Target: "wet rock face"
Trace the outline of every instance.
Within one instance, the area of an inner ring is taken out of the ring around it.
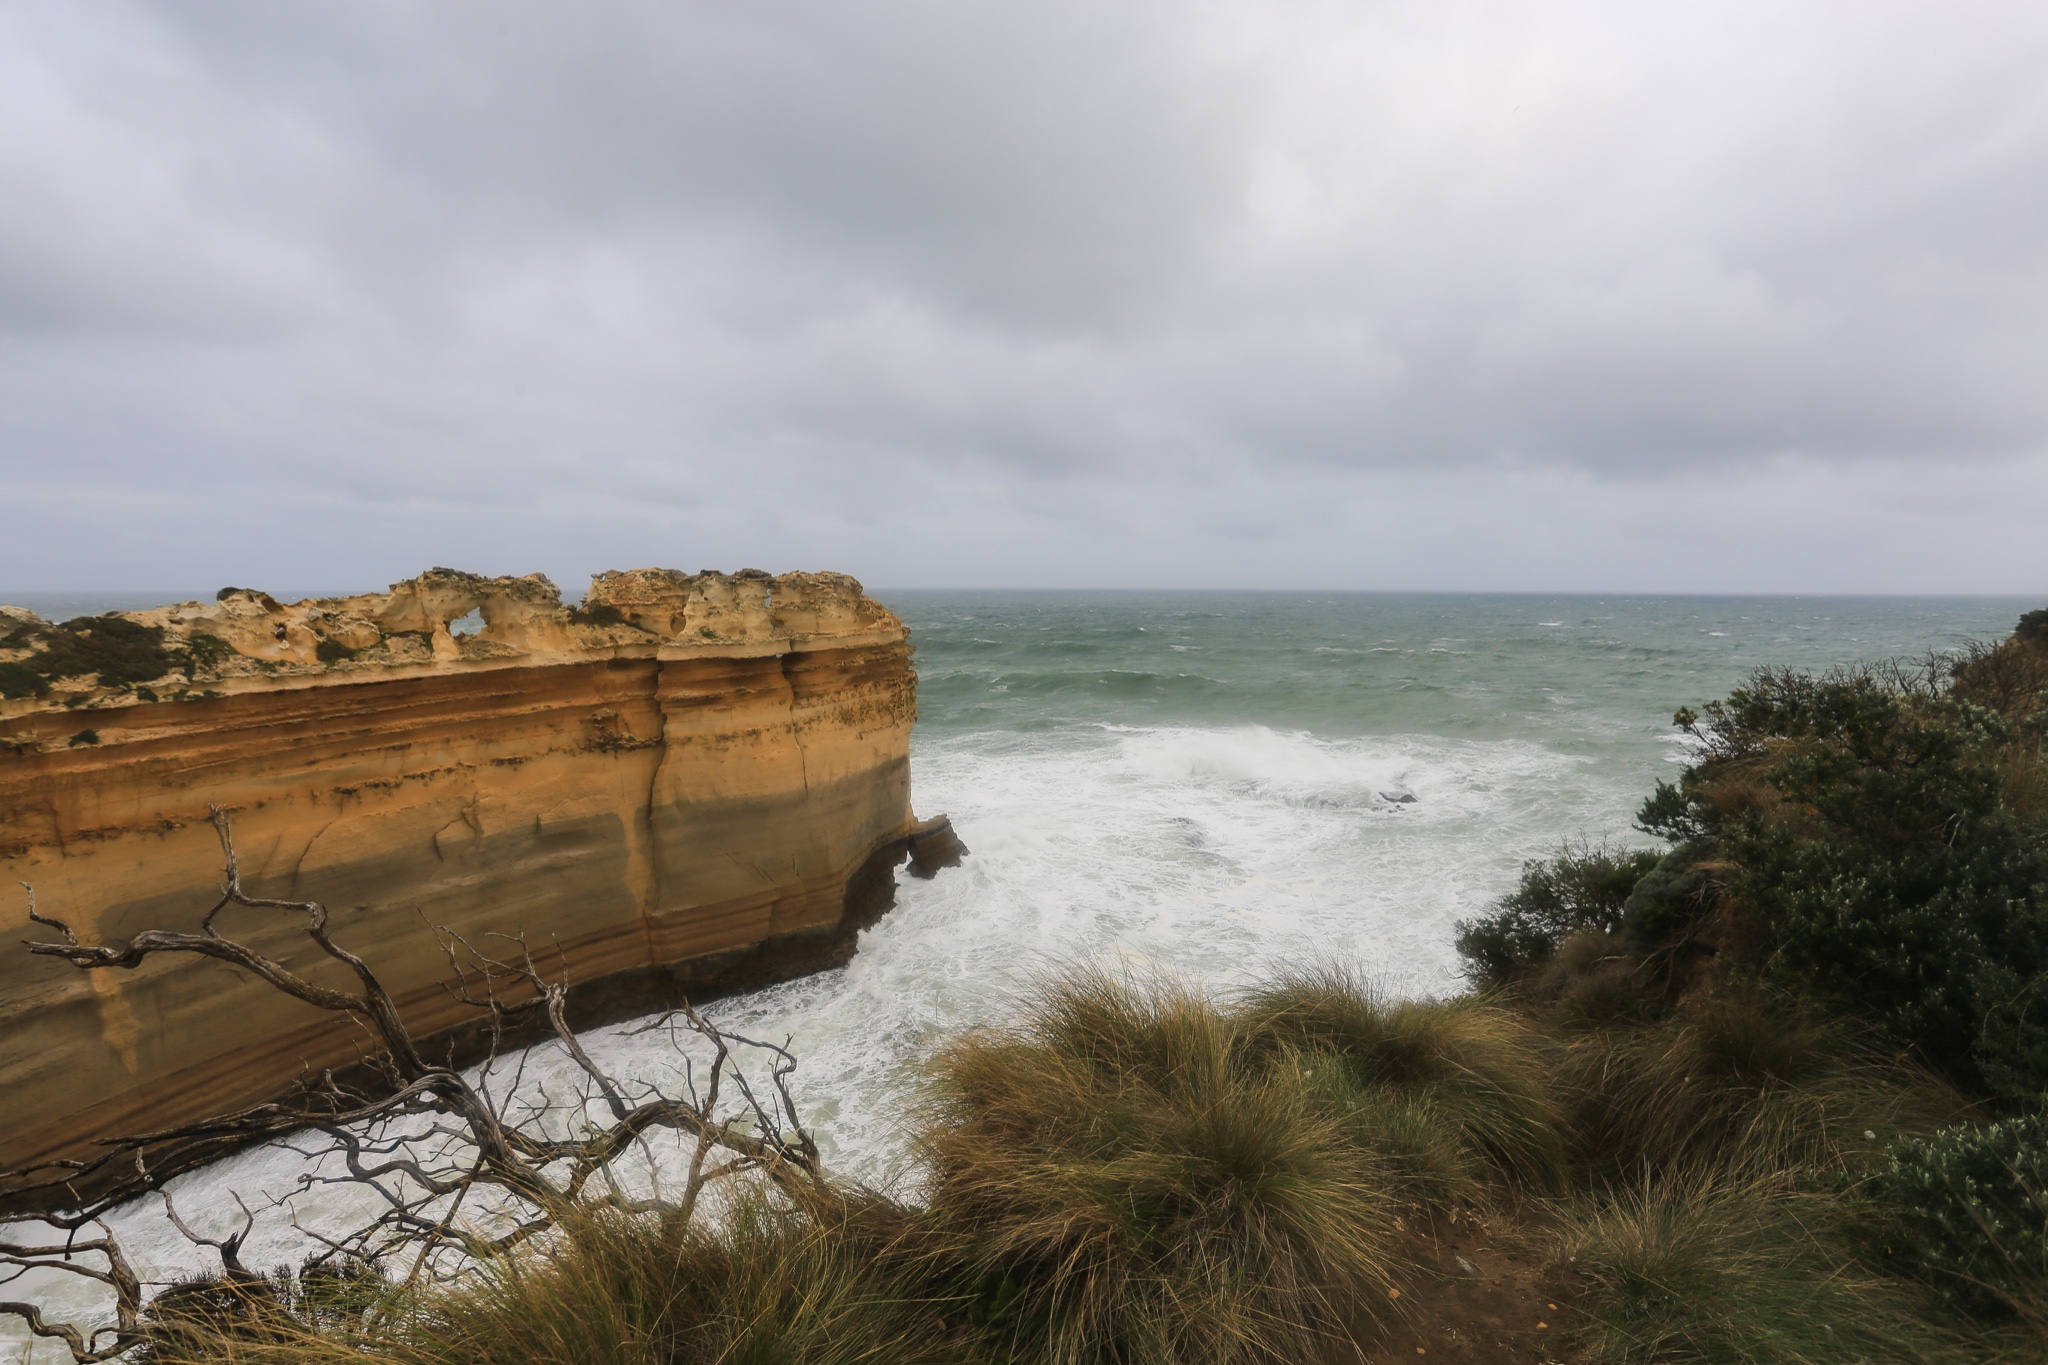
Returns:
[[[196,925],[220,880],[209,802],[231,810],[244,870],[261,894],[326,900],[339,938],[378,965],[422,1034],[460,1025],[433,930],[523,934],[564,966],[596,1008],[612,1013],[844,960],[856,925],[886,903],[891,867],[915,849],[922,870],[941,862],[947,836],[912,819],[907,751],[916,693],[904,626],[845,575],[633,571],[600,575],[574,610],[545,577],[489,578],[439,568],[381,593],[284,603],[254,589],[225,589],[217,599],[63,624],[0,608],[0,679],[20,682],[0,698],[0,888],[31,882],[43,907],[97,940]],[[188,960],[95,975],[0,948],[0,1167],[67,1150],[107,1132],[157,1126],[271,1096],[303,1066],[345,1065],[357,1055],[355,1034],[216,964]],[[307,969],[296,926],[247,913],[224,929]],[[0,897],[0,946],[36,936],[24,897]]]

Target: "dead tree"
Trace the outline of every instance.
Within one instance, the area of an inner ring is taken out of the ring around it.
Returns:
[[[306,1266],[372,1266],[401,1284],[460,1272],[548,1231],[574,1212],[607,1208],[692,1215],[706,1186],[754,1171],[801,1198],[828,1190],[816,1146],[802,1124],[787,1084],[797,1062],[787,1048],[722,1030],[685,1004],[634,1031],[663,1032],[682,1060],[682,1094],[612,1076],[592,1059],[566,1018],[567,981],[541,972],[522,938],[494,957],[445,928],[437,931],[451,966],[453,996],[476,1011],[490,1041],[486,1059],[470,1071],[428,1058],[370,965],[329,937],[326,906],[252,896],[244,891],[228,818],[214,809],[226,872],[223,892],[194,933],[150,930],[124,941],[83,944],[64,921],[39,913],[30,889],[30,919],[60,935],[62,942],[28,942],[28,950],[87,971],[134,968],[156,954],[194,954],[230,963],[309,1006],[357,1020],[370,1038],[369,1083],[307,1074],[285,1099],[173,1128],[101,1140],[99,1155],[0,1173],[22,1211],[0,1214],[0,1288],[37,1268],[101,1284],[113,1301],[113,1322],[94,1330],[48,1320],[34,1303],[0,1301],[0,1314],[19,1318],[35,1336],[60,1340],[80,1365],[115,1358],[150,1338],[145,1289],[105,1218],[114,1207],[157,1189],[174,1228],[220,1260],[219,1285],[261,1299],[267,1282],[239,1260],[255,1217],[245,1205],[240,1233],[208,1239],[192,1231],[160,1185],[162,1153],[217,1154],[264,1142],[306,1158],[294,1188],[271,1202],[278,1206],[317,1186],[346,1185],[366,1191],[375,1215],[338,1235],[292,1224],[323,1248]],[[221,932],[216,922],[231,908],[296,916],[318,951],[347,969],[359,989],[337,990],[315,983]],[[567,1098],[535,1097],[525,1085],[526,1052],[503,1078],[496,1075],[504,1038],[538,1013],[573,1063],[581,1085]],[[635,1196],[618,1176],[620,1159],[662,1130],[676,1134],[691,1150],[680,1189]],[[683,1050],[692,1037],[711,1050],[702,1064]],[[761,1058],[766,1073],[751,1079],[741,1057]],[[55,1231],[23,1239],[29,1227]]]

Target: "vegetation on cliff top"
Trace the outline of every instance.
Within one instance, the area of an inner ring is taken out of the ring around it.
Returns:
[[[1697,748],[1678,783],[1658,785],[1638,819],[1663,850],[1579,842],[1528,868],[1518,888],[1460,931],[1476,992],[1450,1001],[1388,1001],[1340,967],[1305,967],[1225,998],[1169,981],[1068,973],[1033,988],[1013,1023],[946,1043],[908,1122],[924,1181],[906,1200],[823,1180],[740,1186],[710,1224],[674,1210],[572,1209],[542,1236],[440,1287],[282,1277],[263,1290],[166,1297],[142,1337],[156,1360],[661,1362],[934,1361],[1125,1365],[1379,1359],[1449,1353],[1464,1361],[1773,1362],[2048,1360],[2048,611],[2004,641],[1943,665],[1806,676],[1765,670],[1723,700],[1676,717]]]

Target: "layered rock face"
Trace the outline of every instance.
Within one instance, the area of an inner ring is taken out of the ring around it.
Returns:
[[[145,928],[192,929],[217,897],[222,865],[208,805],[230,811],[245,881],[256,895],[325,901],[335,937],[378,969],[419,1035],[455,1029],[470,1015],[446,990],[440,926],[479,944],[522,934],[538,960],[577,983],[586,1018],[657,1007],[678,995],[765,981],[845,960],[857,926],[886,906],[894,867],[907,852],[924,867],[943,860],[951,834],[912,819],[907,747],[916,701],[904,626],[841,574],[603,573],[574,610],[543,576],[492,579],[438,569],[380,594],[282,604],[257,591],[225,590],[220,599],[55,626],[7,608],[0,623],[0,888],[0,946],[45,937],[16,881],[89,942],[125,938]],[[162,1127],[275,1095],[300,1071],[356,1061],[361,1034],[214,961],[158,956],[136,970],[90,972],[0,947],[0,1168],[74,1151],[96,1136]],[[230,909],[221,929],[316,979],[343,987],[288,913]]]

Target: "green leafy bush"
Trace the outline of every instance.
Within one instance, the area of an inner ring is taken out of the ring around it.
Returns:
[[[1638,882],[1660,863],[1660,855],[1651,850],[1618,850],[1605,844],[1566,843],[1552,859],[1526,862],[1519,886],[1487,914],[1458,923],[1456,945],[1471,977],[1487,985],[1503,984],[1525,968],[1551,958],[1565,939],[1584,931],[1614,933],[1623,927],[1624,909]]]
[[[212,670],[235,652],[226,641],[210,634],[196,633],[190,636],[178,662],[188,679],[193,679],[200,669]]]
[[[1872,669],[1820,676],[1766,670],[1705,711],[1701,754],[1676,787],[1661,786],[1638,817],[1642,827],[1678,841],[1695,861],[1713,859],[1714,886],[1700,888],[1693,914],[1716,913],[1717,946],[1724,956],[1751,963],[1791,988],[1863,1017],[1965,1085],[2024,1102],[2048,1091],[2048,1009],[2034,1008],[2048,965],[2048,838],[2041,819],[2012,800],[2040,761],[2039,728],[1953,694],[1937,673]]]
[[[626,616],[616,605],[606,602],[602,602],[592,605],[580,605],[569,608],[570,619],[574,624],[607,627],[628,624]]]
[[[38,651],[21,665],[46,679],[95,674],[100,685],[115,686],[152,681],[173,670],[175,660],[165,646],[162,626],[146,626],[115,615],[76,618],[58,626],[34,627],[29,634]]]
[[[1928,1139],[1895,1143],[1888,1162],[1869,1182],[1869,1191],[1881,1214],[1879,1244],[1887,1261],[1932,1283],[1969,1308],[2048,1308],[2048,1146],[2048,1116],[2035,1114],[1978,1127],[1954,1126]]]
[[[48,695],[51,689],[46,678],[19,663],[11,662],[0,662],[0,698],[11,700]]]

